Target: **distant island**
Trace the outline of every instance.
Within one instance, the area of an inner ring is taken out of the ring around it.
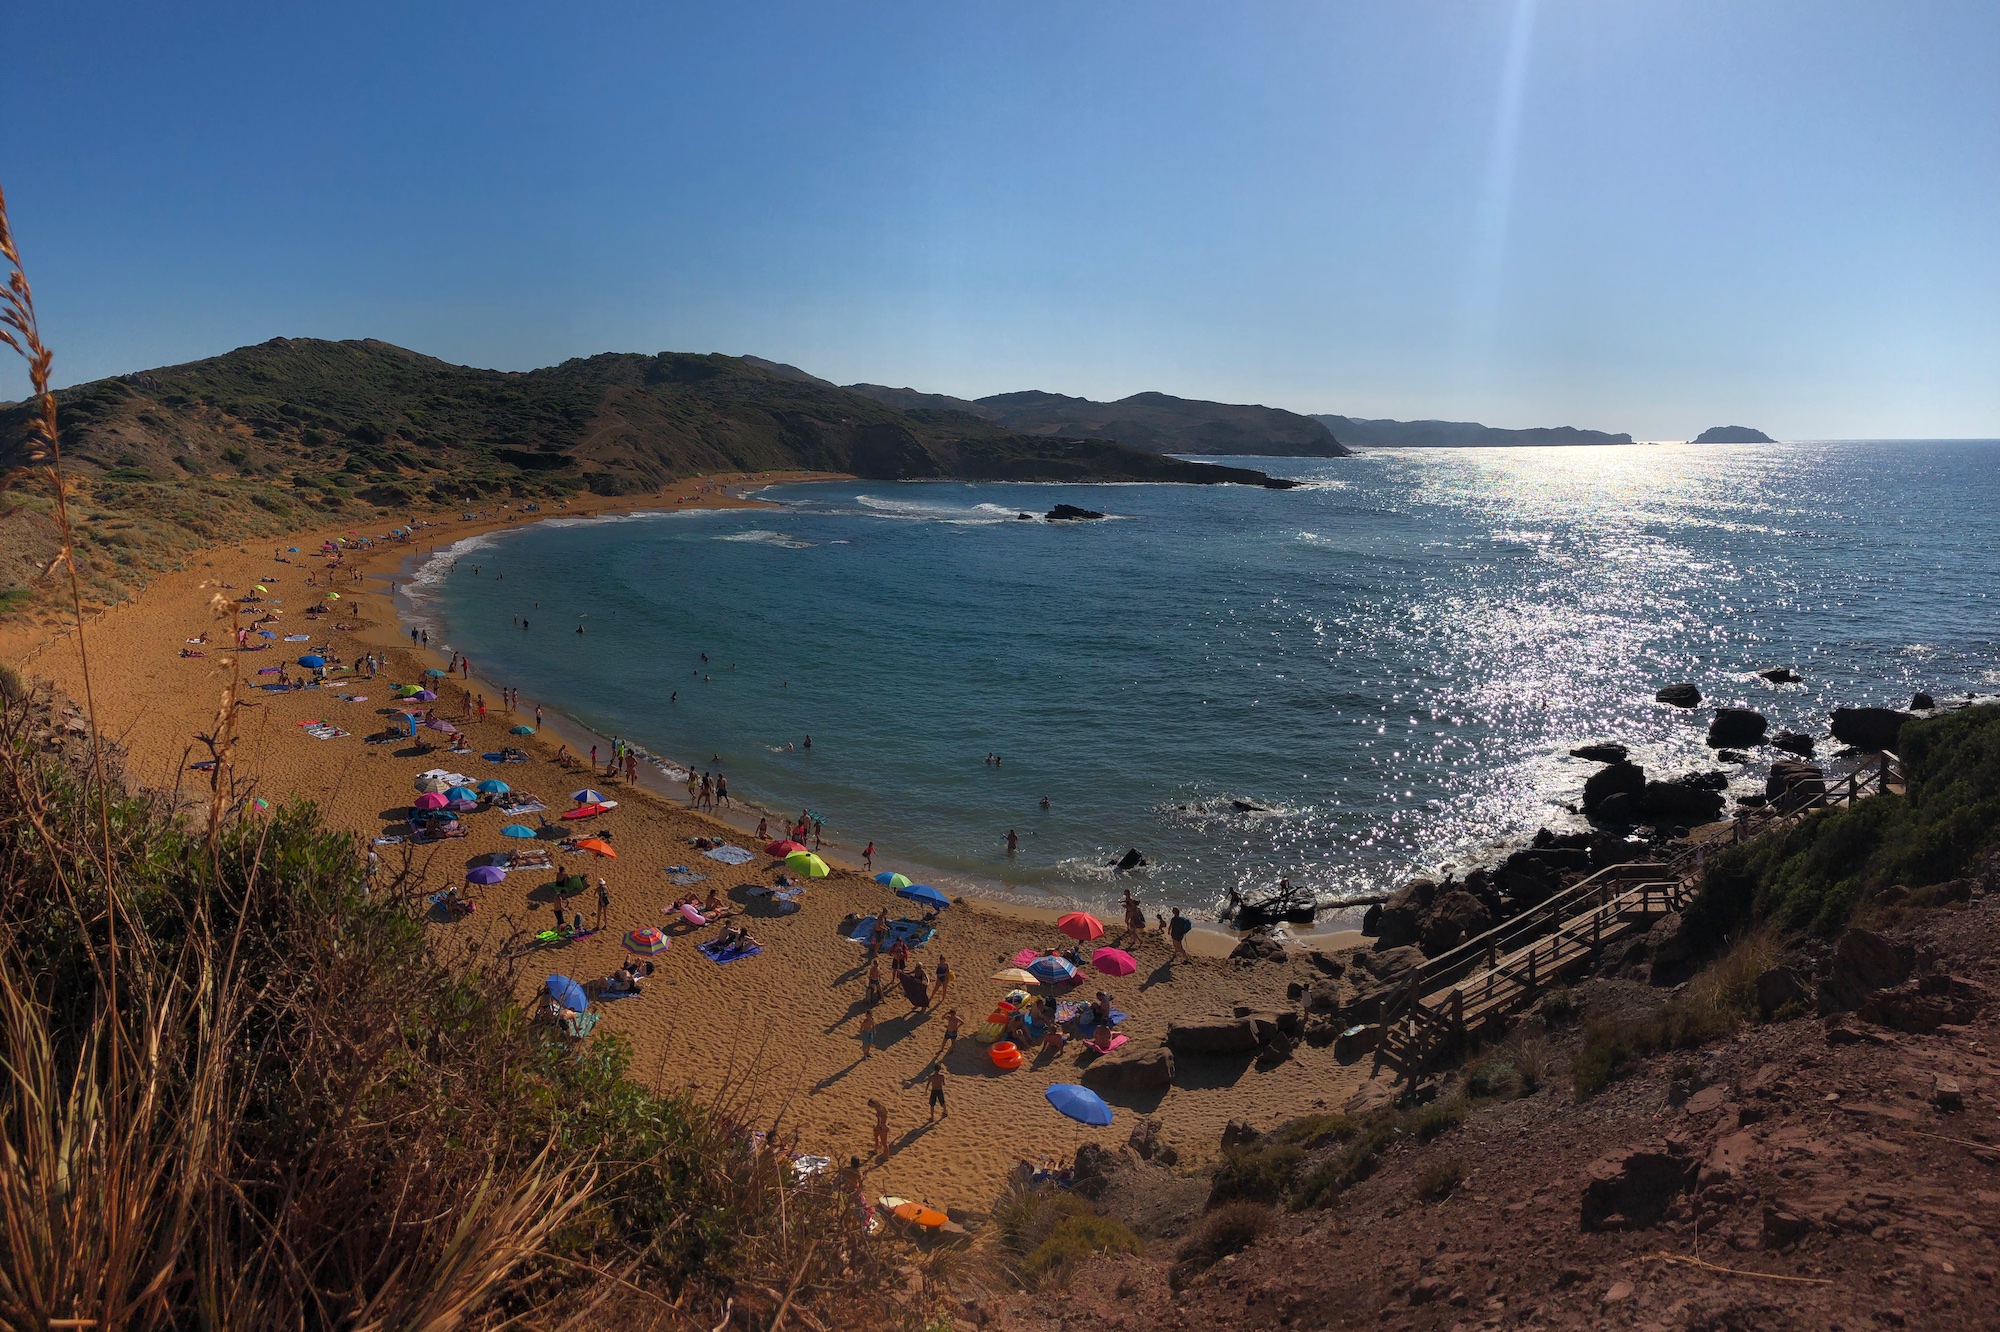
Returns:
[[[1344,457],[1352,453],[1322,421],[1282,409],[1185,399],[1158,392],[1143,392],[1109,403],[1036,390],[1018,391],[969,400],[911,389],[861,383],[846,386],[848,391],[861,394],[926,419],[933,413],[959,413],[1025,434],[1041,436],[1114,439],[1129,446],[1164,454],[1314,457]]]
[[[1713,443],[1773,443],[1777,442],[1761,431],[1753,428],[1738,426],[1716,426],[1704,431],[1691,442],[1708,444]]]
[[[1421,447],[1478,447],[1612,445],[1629,445],[1634,441],[1628,433],[1611,433],[1568,426],[1514,429],[1490,427],[1479,423],[1432,420],[1406,421],[1358,418],[1329,414],[1314,414],[1313,418],[1350,446],[1378,448]]]

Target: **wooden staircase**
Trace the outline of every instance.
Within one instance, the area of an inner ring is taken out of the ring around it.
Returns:
[[[1699,889],[1701,854],[1690,847],[1670,862],[1625,864],[1605,868],[1483,934],[1423,964],[1401,981],[1383,1009],[1381,1038],[1375,1053],[1375,1071],[1389,1067],[1401,1081],[1415,1081],[1448,1053],[1465,1048],[1467,1040],[1534,1002],[1545,990],[1590,969],[1605,946],[1646,929],[1661,916],[1681,910]],[[1903,790],[1903,775],[1893,755],[1883,755],[1877,762],[1827,784],[1823,794],[1739,814],[1723,842],[1729,845],[1785,827],[1816,810],[1848,806],[1872,795]]]

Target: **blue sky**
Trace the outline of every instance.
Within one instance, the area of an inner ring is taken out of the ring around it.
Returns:
[[[1034,3],[107,5],[72,0],[11,15],[0,170],[64,383],[204,356],[277,335],[383,338],[458,362],[521,369],[604,350],[754,351],[825,375],[971,395],[1034,387],[1107,398],[1145,389],[1346,414],[1589,426],[1678,439],[1715,423],[1755,424],[1786,438],[2000,434],[2000,7],[1987,3],[1853,4],[1830,0],[1406,0],[1345,4]],[[9,366],[0,396],[19,396],[25,380]]]

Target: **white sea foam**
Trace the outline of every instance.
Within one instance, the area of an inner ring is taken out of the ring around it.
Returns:
[[[716,536],[713,540],[766,545],[793,550],[810,548],[815,544],[784,533],[763,529],[749,529],[744,531]]]
[[[856,502],[864,512],[877,517],[944,523],[956,525],[986,525],[1024,521],[1044,521],[1040,515],[1030,515],[1024,520],[1021,510],[988,503],[967,506],[917,502],[862,494],[856,497]]]

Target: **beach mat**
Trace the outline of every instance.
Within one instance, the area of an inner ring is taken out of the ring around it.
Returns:
[[[1106,1054],[1114,1052],[1129,1041],[1129,1037],[1122,1033],[1113,1035],[1107,1047],[1100,1047],[1090,1042],[1085,1042],[1085,1050],[1100,1054]]]
[[[1024,968],[1031,962],[1043,955],[1039,950],[1032,948],[1022,948],[1011,960],[1009,965]]]
[[[706,880],[709,876],[704,874],[687,871],[670,871],[667,876],[672,884],[679,886],[693,886]]]
[[[754,945],[729,949],[720,948],[715,940],[697,946],[697,951],[719,965],[725,965],[730,962],[761,953],[761,947]]]
[[[729,865],[739,865],[753,860],[753,853],[743,848],[730,845],[723,845],[703,852],[704,857]]]
[[[1088,1005],[1084,1005],[1083,1010],[1076,1020],[1079,1033],[1087,1037],[1095,1028],[1096,1024]],[[1111,1011],[1111,1023],[1115,1026],[1130,1020],[1130,1015],[1114,1007]]]
[[[900,939],[913,949],[921,946],[935,935],[935,929],[918,921],[903,919],[890,921],[883,947],[888,948]],[[874,929],[875,917],[871,916],[862,919],[846,936],[851,941],[865,945]]]

